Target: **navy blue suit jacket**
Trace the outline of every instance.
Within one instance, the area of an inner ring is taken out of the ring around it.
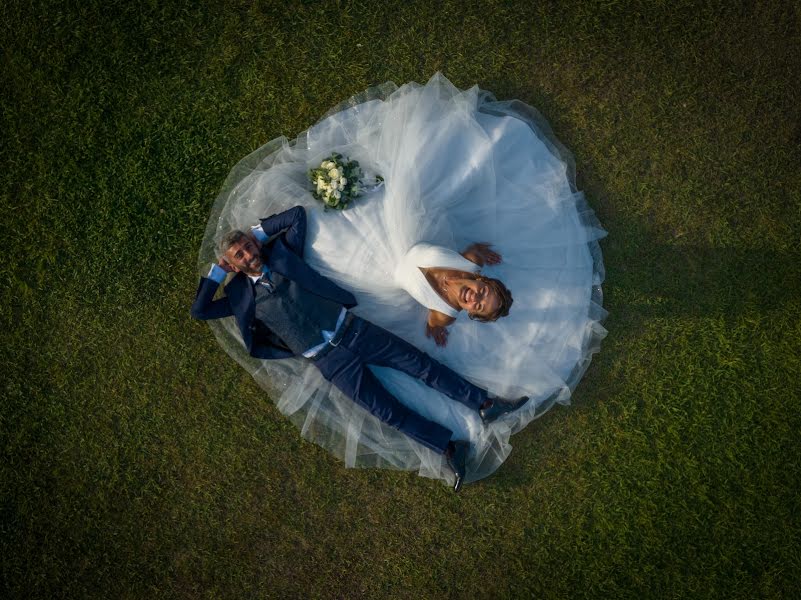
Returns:
[[[277,237],[262,246],[262,261],[272,270],[292,280],[309,291],[350,308],[357,304],[353,295],[318,273],[304,262],[303,255],[306,232],[306,212],[301,205],[261,220],[261,225],[268,238],[280,233]],[[191,311],[192,317],[203,320],[234,316],[248,352],[255,357],[265,359],[289,358],[295,355],[280,338],[269,330],[254,340],[255,298],[252,284],[244,273],[238,272],[224,288],[226,296],[215,300],[214,296],[220,284],[202,276]]]

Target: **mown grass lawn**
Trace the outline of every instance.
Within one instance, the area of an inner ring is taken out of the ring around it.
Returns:
[[[795,2],[310,2],[85,2],[10,2],[2,5],[2,86],[0,323],[3,381],[0,391],[0,545],[3,597],[560,598],[795,597],[801,577],[800,489],[801,215],[801,7]],[[518,98],[539,108],[576,158],[579,182],[610,235],[604,242],[609,337],[574,396],[573,407],[555,409],[513,438],[514,452],[497,474],[454,495],[447,487],[408,473],[348,469],[300,436],[249,376],[221,352],[207,326],[188,317],[197,279],[196,257],[209,209],[228,170],[245,154],[277,135],[295,136],[341,100],[383,80],[424,82],[438,69],[462,88],[476,83],[503,99]]]

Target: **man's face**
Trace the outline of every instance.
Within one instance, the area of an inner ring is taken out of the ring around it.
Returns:
[[[233,244],[225,253],[225,259],[235,272],[242,271],[250,275],[259,275],[262,271],[262,262],[260,254],[260,247],[252,237],[246,234]]]

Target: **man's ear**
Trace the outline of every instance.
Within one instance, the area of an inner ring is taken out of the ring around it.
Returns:
[[[235,266],[223,255],[219,260],[223,263],[230,269],[231,269],[231,272],[235,272],[235,273],[240,271],[240,269]]]

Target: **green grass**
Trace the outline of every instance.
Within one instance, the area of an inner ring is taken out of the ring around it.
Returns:
[[[0,547],[3,597],[560,598],[794,597],[801,578],[801,452],[799,448],[801,348],[801,103],[801,8],[793,2],[453,2],[216,2],[194,9],[171,3],[88,2],[5,3],[0,9],[2,49],[0,209],[5,259],[0,267],[3,384],[0,393]],[[454,495],[445,486],[407,473],[347,469],[319,448],[303,441],[251,378],[219,349],[207,326],[188,317],[196,283],[196,256],[210,207],[228,170],[246,153],[279,134],[295,137],[335,104],[377,82],[425,81],[438,69],[462,88],[477,83],[502,99],[519,98],[539,108],[575,157],[580,184],[610,235],[604,242],[609,336],[567,409],[557,408],[513,438],[514,453],[495,475]]]

